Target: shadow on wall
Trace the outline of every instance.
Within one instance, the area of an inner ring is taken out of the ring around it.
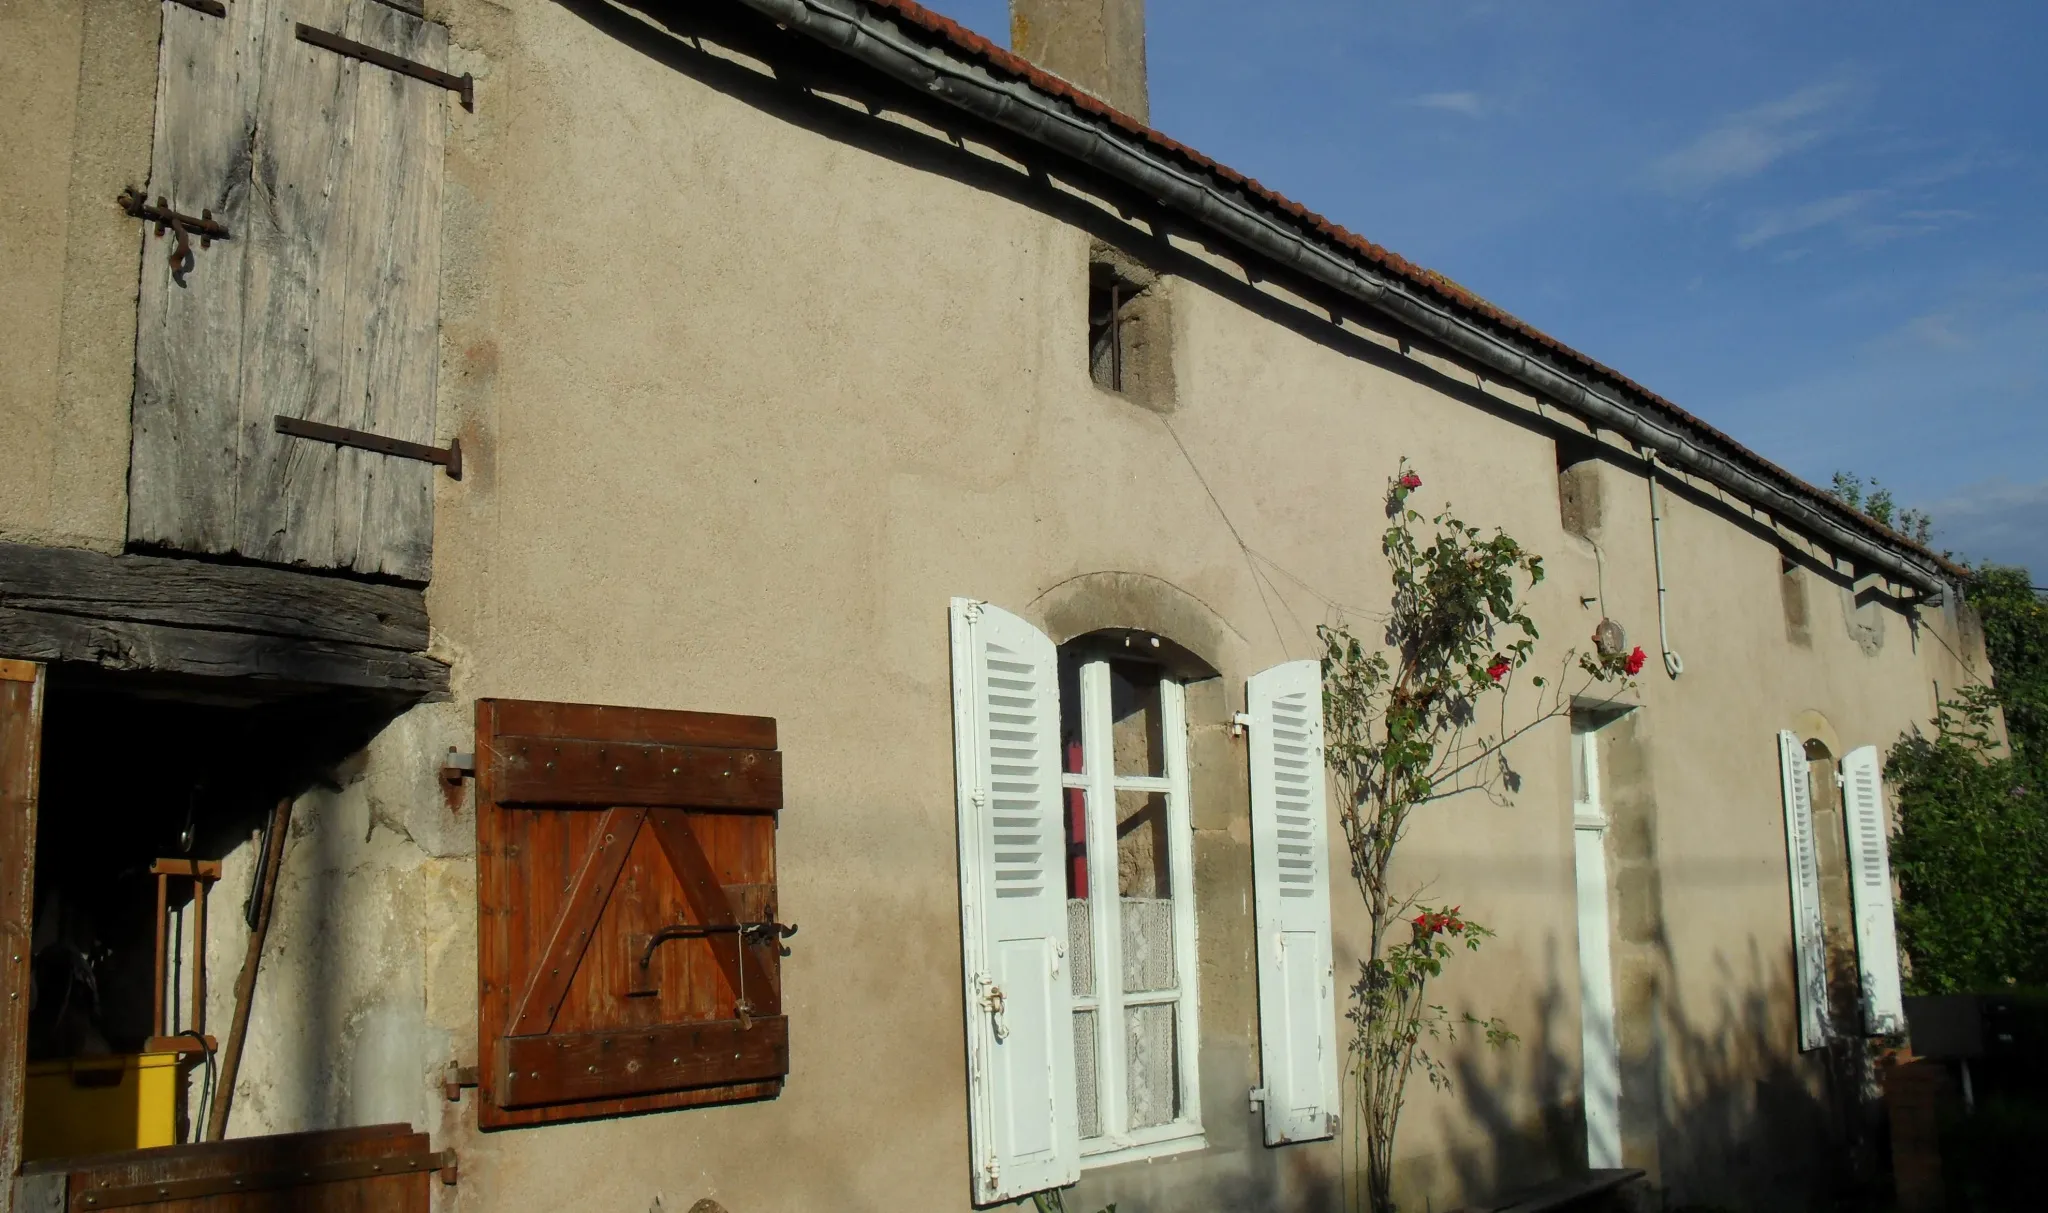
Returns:
[[[1671,1005],[1665,979],[1656,981],[1651,1000],[1658,1010],[1647,1056],[1632,1056],[1624,1033],[1622,1117],[1625,1165],[1648,1171],[1670,1209],[1804,1210],[1827,1207],[1868,1193],[1875,1158],[1859,1130],[1868,1115],[1853,1058],[1795,1052],[1790,964],[1766,966],[1754,943],[1741,970],[1724,956],[1716,958],[1719,994],[1710,1010],[1696,1017]],[[1437,1129],[1446,1139],[1482,1140],[1404,1164],[1397,1190],[1409,1194],[1402,1208],[1442,1208],[1446,1192],[1462,1192],[1465,1200],[1495,1196],[1586,1169],[1575,1000],[1555,978],[1537,1004],[1536,1028],[1503,1054],[1468,1053],[1454,1064],[1456,1111],[1444,1113]],[[1544,1101],[1535,1124],[1516,1116],[1500,1094],[1531,1089]]]

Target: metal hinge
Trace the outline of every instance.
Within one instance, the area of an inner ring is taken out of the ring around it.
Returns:
[[[476,1066],[461,1066],[451,1061],[444,1070],[443,1081],[444,1094],[448,1102],[459,1102],[463,1088],[476,1088],[479,1084],[479,1072]]]
[[[1249,1111],[1253,1113],[1259,1112],[1267,1099],[1267,1089],[1262,1086],[1249,1089],[1248,1094]]]
[[[1231,736],[1244,736],[1255,722],[1254,717],[1248,713],[1237,713],[1232,717]]]
[[[475,108],[473,78],[470,74],[455,75],[303,23],[297,23],[295,36],[300,41],[456,92],[464,109],[473,112]]]
[[[178,4],[203,14],[218,18],[224,18],[228,15],[225,5],[221,0],[173,0]]]
[[[444,783],[458,786],[465,777],[475,777],[475,756],[473,752],[459,752],[450,746],[441,768],[441,777]]]
[[[459,439],[452,440],[447,448],[438,448],[363,431],[275,414],[274,427],[277,433],[441,465],[451,479],[460,480],[462,476],[462,457]]]

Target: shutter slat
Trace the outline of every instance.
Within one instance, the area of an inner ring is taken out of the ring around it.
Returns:
[[[1326,786],[1322,754],[1322,699],[1320,663],[1304,659],[1255,674],[1247,684],[1253,846],[1265,1139],[1269,1145],[1334,1136],[1340,1114],[1332,942]]]
[[[1850,869],[1866,1034],[1891,1035],[1905,1032],[1899,963],[1895,932],[1893,887],[1888,862],[1888,828],[1883,798],[1880,754],[1874,745],[1852,750],[1842,761]]]
[[[1812,814],[1810,768],[1800,737],[1787,730],[1778,734],[1781,763],[1781,792],[1785,818],[1801,1051],[1824,1048],[1831,1031],[1826,973],[1825,934],[1822,919],[1818,860]]]
[[[1051,641],[1022,619],[986,604],[955,598],[951,616],[969,1075],[970,1135],[975,1203],[989,1204],[1072,1183],[1079,1177],[1079,1125],[1076,1101],[1070,980],[1063,971],[1068,930],[1061,806],[1057,653]]]

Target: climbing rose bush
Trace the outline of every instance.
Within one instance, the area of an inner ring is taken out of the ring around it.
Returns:
[[[1447,508],[1426,519],[1409,504],[1424,480],[1403,460],[1387,483],[1386,526],[1380,543],[1394,583],[1391,609],[1366,642],[1342,623],[1321,626],[1325,753],[1339,792],[1339,814],[1370,928],[1356,980],[1349,990],[1348,1078],[1356,1112],[1351,1122],[1366,1181],[1355,1203],[1379,1213],[1390,1213],[1393,1148],[1409,1079],[1418,1069],[1438,1088],[1449,1086],[1449,1074],[1433,1050],[1473,1031],[1495,1048],[1516,1040],[1500,1019],[1453,1014],[1429,998],[1429,987],[1457,951],[1476,952],[1493,933],[1453,907],[1425,905],[1418,890],[1398,888],[1391,881],[1393,859],[1413,814],[1440,800],[1473,791],[1505,804],[1520,780],[1506,760],[1511,744],[1602,686],[1612,695],[1630,687],[1646,656],[1567,651],[1555,679],[1532,673],[1526,721],[1510,725],[1509,704],[1518,672],[1532,660],[1539,633],[1520,596],[1543,580],[1542,560],[1497,527],[1490,536],[1461,521]]]

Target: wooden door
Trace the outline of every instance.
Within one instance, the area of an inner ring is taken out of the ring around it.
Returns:
[[[170,236],[146,238],[140,291],[128,537],[149,546],[428,581],[435,464],[281,433],[278,416],[429,446],[435,444],[441,168],[449,90],[306,39],[323,33],[431,70],[446,67],[447,30],[377,0],[232,0],[222,17],[164,0],[155,140],[147,198],[185,215],[209,214],[229,235],[174,262]]]
[[[456,1179],[454,1152],[432,1152],[426,1135],[402,1123],[139,1150],[30,1164],[15,1185],[16,1213],[88,1213],[117,1209],[156,1213],[429,1213],[434,1178],[452,1184]]]
[[[490,1128],[774,1096],[787,1072],[788,1024],[781,1004],[780,938],[765,926],[777,920],[774,850],[782,777],[773,719],[506,700],[481,700],[477,709],[478,844],[480,923],[480,1125]]]
[[[0,950],[0,1047],[0,1185],[9,1183],[20,1164],[25,1076],[34,896],[33,880],[46,667],[36,663],[0,658]],[[4,1210],[9,1190],[0,1186],[0,1211]]]

